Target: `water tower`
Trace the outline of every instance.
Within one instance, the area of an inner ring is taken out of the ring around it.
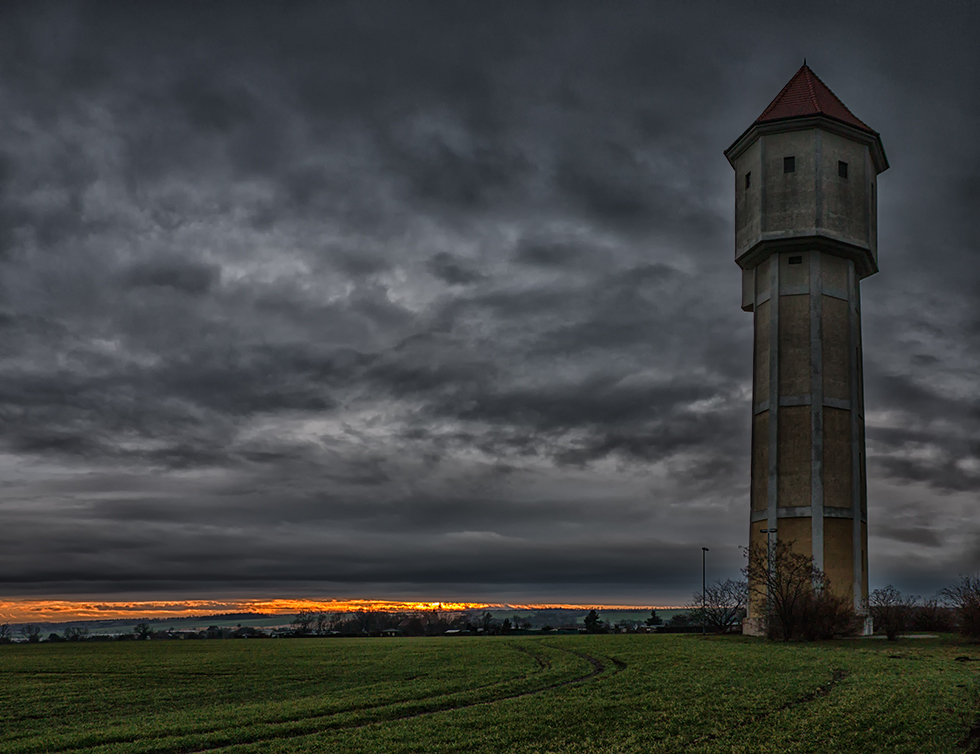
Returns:
[[[742,271],[742,309],[754,315],[750,528],[750,546],[765,545],[768,529],[809,557],[828,575],[833,590],[848,597],[861,612],[868,593],[865,437],[861,328],[860,281],[877,272],[876,177],[889,167],[879,134],[856,118],[805,63],[759,117],[724,153],[735,171],[735,258]],[[758,631],[751,605],[746,631]]]

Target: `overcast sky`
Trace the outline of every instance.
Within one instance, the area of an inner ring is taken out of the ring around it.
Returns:
[[[980,246],[976,229],[980,207],[980,3],[768,5],[737,3],[358,3],[3,3],[0,29],[0,598],[335,597],[677,604],[700,588],[702,546],[708,546],[708,579],[737,576],[748,534],[751,316],[740,310],[740,272],[733,260],[734,174],[722,154],[798,70],[804,59],[858,117],[880,132],[892,167],[879,178],[880,273],[862,283],[868,436],[871,583],[929,595],[962,573],[980,570]]]

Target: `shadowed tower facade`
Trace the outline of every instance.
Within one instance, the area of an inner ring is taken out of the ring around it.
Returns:
[[[750,530],[750,546],[766,544],[766,529],[776,529],[775,537],[790,542],[828,575],[833,590],[849,598],[860,611],[868,593],[864,402],[861,330],[860,281],[877,272],[876,181],[888,165],[879,134],[857,119],[805,63],[762,114],[725,153],[736,176],[735,231],[736,261],[742,270],[742,309],[754,315]],[[751,604],[747,631],[757,627]]]

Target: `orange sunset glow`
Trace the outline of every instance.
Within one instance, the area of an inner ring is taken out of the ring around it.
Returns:
[[[456,612],[474,609],[503,609],[526,610],[560,609],[587,610],[594,608],[608,610],[671,609],[667,606],[490,603],[476,602],[410,602],[358,599],[352,600],[268,599],[244,600],[128,601],[12,600],[0,600],[0,622],[16,623],[27,622],[43,622],[47,623],[94,620],[191,617],[223,613],[246,613],[291,615],[303,610],[343,613],[362,611],[409,612],[434,611]]]

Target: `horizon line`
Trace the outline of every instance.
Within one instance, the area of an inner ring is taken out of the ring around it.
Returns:
[[[577,603],[428,601],[412,601],[357,599],[340,600],[280,599],[225,600],[35,600],[0,600],[0,623],[61,623],[98,620],[189,618],[213,616],[225,613],[253,613],[257,615],[290,615],[305,610],[348,613],[373,611],[382,612],[463,612],[483,609],[542,610],[557,609],[580,610],[670,610],[683,609],[688,606]]]

